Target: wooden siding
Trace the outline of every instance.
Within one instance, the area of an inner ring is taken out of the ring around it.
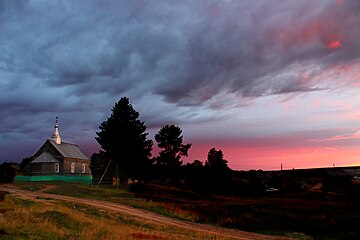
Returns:
[[[32,165],[32,171],[34,174],[49,173],[55,174],[55,163],[35,163],[33,164]]]
[[[91,175],[91,171],[89,165],[89,161],[85,160],[76,159],[72,158],[64,158],[63,163],[63,173],[66,174],[74,174],[87,175]],[[71,173],[71,163],[75,163],[75,172],[73,173]],[[85,173],[82,173],[82,164],[85,164]]]

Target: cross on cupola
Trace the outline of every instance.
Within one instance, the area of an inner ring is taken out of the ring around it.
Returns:
[[[61,139],[58,128],[59,124],[58,126],[58,116],[56,116],[56,121],[54,133],[51,138],[53,140],[57,143],[55,144],[61,144]]]

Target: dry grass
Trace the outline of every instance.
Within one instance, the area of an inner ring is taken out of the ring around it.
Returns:
[[[327,195],[321,193],[311,192],[288,194],[281,194],[277,193],[260,196],[247,197],[235,196],[212,195],[181,189],[175,187],[150,184],[141,192],[134,193],[121,188],[117,190],[106,187],[96,188],[88,185],[76,184],[53,183],[54,188],[44,191],[49,193],[74,197],[95,199],[124,204],[137,208],[143,209],[163,215],[188,221],[204,223],[271,235],[289,236],[303,239],[310,236],[316,239],[359,239],[360,234],[358,224],[360,217],[359,211],[360,207],[358,199]],[[34,183],[21,184],[22,189],[32,188],[41,188]],[[138,225],[143,228],[141,224],[135,224],[125,219],[124,225]]]
[[[166,239],[208,239],[221,240],[226,238],[215,235],[210,235],[205,233],[193,231],[187,231],[173,227],[168,226],[164,226],[138,220],[130,216],[126,216],[82,205],[76,205],[60,201],[56,202],[35,202],[27,200],[23,200],[7,195],[0,206],[0,239],[102,239],[106,240],[119,239],[157,239],[161,240]]]

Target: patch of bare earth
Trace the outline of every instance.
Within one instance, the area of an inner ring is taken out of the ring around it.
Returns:
[[[82,204],[105,210],[114,212],[135,217],[135,218],[164,226],[171,226],[183,229],[202,232],[207,234],[211,234],[228,238],[247,240],[259,240],[292,239],[285,237],[263,235],[254,233],[237,230],[202,224],[184,221],[163,216],[155,213],[140,209],[137,209],[126,205],[91,199],[83,199],[66,196],[45,193],[43,192],[50,189],[51,185],[36,192],[18,189],[15,185],[0,185],[0,191],[5,191],[21,198],[44,202],[54,200],[59,200],[71,202],[78,204]]]

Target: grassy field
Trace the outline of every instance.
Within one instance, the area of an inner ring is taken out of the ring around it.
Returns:
[[[150,239],[148,240],[157,239],[206,239],[223,240],[227,238],[194,231],[187,231],[173,227],[168,227],[137,220],[130,216],[126,216],[82,205],[76,205],[64,202],[43,203],[40,199],[36,199],[40,201],[23,200],[7,195],[4,200],[0,205],[0,239],[87,239]]]
[[[78,184],[57,183],[54,188],[45,191],[45,192],[82,198],[90,198],[125,204],[138,208],[149,210],[167,216],[189,221],[205,223],[273,235],[291,236],[301,239],[359,239],[360,233],[358,226],[360,219],[360,204],[358,199],[353,199],[345,196],[333,195],[312,192],[293,194],[283,194],[275,193],[262,196],[252,197],[226,196],[202,194],[169,186],[148,184],[142,191],[135,193],[121,188],[117,190],[111,187],[102,187],[98,189],[93,186]],[[43,184],[21,184],[22,189],[32,190],[45,189]]]

